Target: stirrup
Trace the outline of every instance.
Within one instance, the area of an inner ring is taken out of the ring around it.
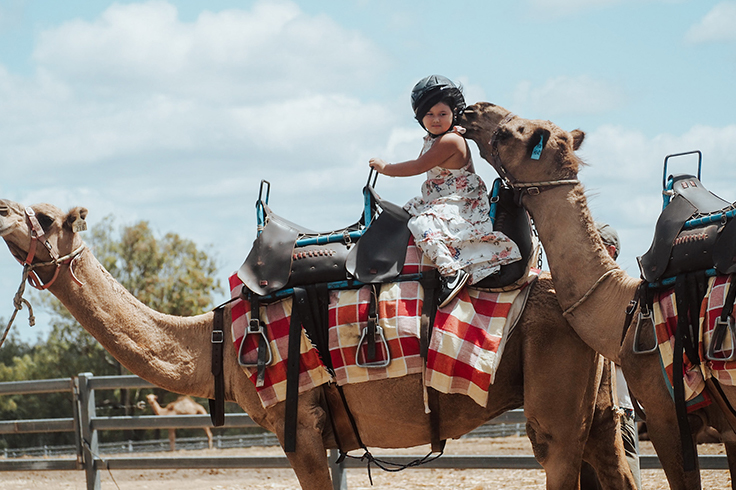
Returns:
[[[732,316],[728,314],[727,321],[723,321],[720,317],[717,318],[709,346],[705,356],[708,361],[732,361],[736,360],[736,346],[734,346],[734,339],[736,339],[736,327]],[[716,357],[716,349],[721,350],[727,331],[730,332],[731,340],[731,354],[727,357]]]
[[[271,365],[273,358],[269,342],[266,335],[264,323],[255,319],[251,319],[242,339],[237,356],[238,364],[243,367],[258,367],[258,355],[255,362],[247,362],[242,360],[242,357],[246,339],[249,334],[254,334],[258,336],[257,342],[258,346],[257,348],[260,349],[260,338],[265,341],[265,347],[267,354],[265,365]]]
[[[387,367],[391,361],[391,357],[388,345],[383,333],[383,330],[381,326],[376,324],[375,329],[376,327],[375,335],[380,341],[384,347],[386,354],[386,359],[377,361],[366,362],[364,363],[360,361],[361,347],[366,343],[366,334],[368,327],[363,328],[359,342],[356,349],[355,363],[358,367],[369,368]]]
[[[633,354],[647,354],[655,352],[658,348],[658,345],[656,332],[656,328],[652,319],[652,314],[647,305],[643,305],[643,306],[639,313],[636,326],[634,333],[633,346]],[[643,320],[650,320],[652,327],[652,331],[654,339],[654,346],[649,349],[639,349],[638,345],[640,339]]]

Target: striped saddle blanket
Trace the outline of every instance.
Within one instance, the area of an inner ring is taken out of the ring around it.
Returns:
[[[710,396],[704,391],[706,378],[712,377],[722,384],[731,386],[736,385],[736,361],[708,361],[704,355],[712,338],[716,321],[721,315],[729,285],[734,276],[729,275],[719,275],[709,279],[707,291],[700,309],[699,350],[701,362],[699,366],[694,365],[684,354],[683,370],[685,391],[685,398],[689,403],[687,409],[691,411],[711,403]],[[656,294],[654,298],[653,308],[654,320],[661,363],[669,381],[668,386],[672,394],[673,369],[674,335],[677,325],[677,307],[674,287]],[[729,357],[732,346],[730,335],[726,335],[721,350],[715,352],[717,356]]]
[[[397,377],[424,372],[425,385],[444,393],[457,393],[469,396],[481,406],[486,406],[489,386],[493,381],[506,339],[522,312],[529,290],[539,271],[532,270],[526,283],[516,290],[505,292],[489,292],[466,287],[451,303],[437,311],[431,337],[426,367],[420,357],[419,338],[423,293],[422,285],[414,281],[395,282],[381,285],[377,303],[379,323],[390,354],[390,363],[382,367],[362,367],[358,361],[365,358],[365,352],[357,352],[361,333],[366,325],[372,289],[369,285],[359,289],[330,291],[329,312],[329,352],[334,372],[330,374],[303,329],[300,350],[299,392],[304,392],[325,383],[332,382],[342,385]],[[264,385],[256,387],[265,408],[286,399],[286,363],[292,299],[288,297],[272,303],[261,305],[260,317],[266,325],[273,360],[265,371]],[[236,352],[240,349],[250,317],[250,304],[242,298],[232,304],[232,331]],[[416,246],[410,243],[402,275],[416,273],[431,267]],[[245,339],[244,354],[255,359],[257,337],[249,334]],[[232,298],[240,295],[242,284],[234,273],[230,278]],[[256,368],[244,367],[246,373],[255,384]],[[383,342],[377,342],[378,360],[386,354]]]

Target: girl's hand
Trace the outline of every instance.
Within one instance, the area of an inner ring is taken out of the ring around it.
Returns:
[[[383,174],[385,173],[385,168],[390,164],[383,160],[379,158],[371,158],[369,161],[369,166],[378,172],[378,173]]]

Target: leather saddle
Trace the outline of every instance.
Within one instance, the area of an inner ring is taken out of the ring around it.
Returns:
[[[365,283],[385,282],[399,275],[404,263],[410,232],[406,224],[410,215],[402,208],[381,198],[369,184],[364,190],[368,208],[361,220],[345,228],[322,233],[315,232],[293,223],[272,212],[268,205],[261,202],[265,217],[265,226],[254,242],[252,249],[238,272],[238,276],[250,291],[263,296],[282,289],[303,285],[344,281],[353,278]],[[368,220],[368,227],[363,225]]]
[[[493,183],[490,199],[492,206],[492,217],[494,221],[494,230],[502,232],[518,245],[522,257],[521,260],[502,266],[498,272],[487,277],[472,286],[484,289],[505,290],[510,290],[520,286],[527,278],[529,269],[536,264],[538,253],[538,247],[533,235],[533,228],[531,220],[525,208],[517,203],[512,189],[503,186],[499,178]],[[495,203],[495,213],[493,208]]]
[[[274,213],[265,202],[258,201],[263,210],[265,226],[254,242],[252,249],[238,272],[238,276],[249,290],[262,296],[290,287],[355,279],[363,283],[377,283],[388,282],[399,276],[403,267],[408,243],[411,234],[407,226],[410,215],[401,207],[382,199],[370,184],[363,191],[368,207],[361,220],[347,227],[329,232],[318,233],[291,222]],[[490,199],[495,206],[494,229],[503,232],[518,245],[522,255],[521,260],[501,267],[499,271],[472,286],[485,289],[512,289],[527,277],[529,268],[535,263],[538,251],[533,237],[531,221],[526,210],[515,202],[512,190],[501,186],[499,181],[494,184]]]
[[[707,190],[696,176],[686,174],[671,176],[672,187],[671,192],[672,196],[657,221],[652,245],[646,253],[638,258],[641,276],[651,284],[663,278],[673,277],[683,273],[715,268],[719,273],[728,274],[736,272],[736,226],[730,218],[733,205]]]

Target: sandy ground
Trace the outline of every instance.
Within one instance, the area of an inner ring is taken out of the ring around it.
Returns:
[[[298,482],[291,470],[268,469],[260,470],[230,469],[191,470],[120,470],[102,473],[102,490],[201,490],[205,489],[218,490],[272,489],[299,490]],[[386,488],[411,490],[444,488],[462,490],[519,489],[545,489],[545,479],[543,470],[471,470],[411,469],[396,473],[385,472],[375,468],[372,471],[373,483],[372,487],[365,469],[347,469],[348,490],[376,490]],[[86,489],[83,471],[33,471],[29,472],[0,472],[0,489],[28,489],[49,490]],[[447,442],[446,454],[532,454],[527,438],[514,436],[502,438],[470,438]],[[181,451],[185,456],[208,455],[268,456],[282,454],[278,447],[223,450]],[[730,477],[727,470],[703,470],[703,488],[711,490],[731,490]],[[642,470],[643,490],[663,490],[669,488],[662,470]],[[723,454],[722,445],[699,445],[699,454]],[[392,453],[413,454],[426,454],[427,447],[393,451],[375,451],[375,455]],[[641,454],[654,454],[649,442],[641,442]]]

